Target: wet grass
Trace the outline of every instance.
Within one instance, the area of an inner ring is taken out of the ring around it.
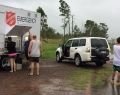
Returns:
[[[42,43],[42,59],[55,59],[56,55],[55,54],[57,47],[58,49],[60,42],[61,44],[61,40],[59,39],[49,39],[47,40],[43,40]]]
[[[78,68],[70,72],[69,76],[66,78],[69,79],[71,82],[70,86],[74,87],[76,89],[84,89],[87,85],[91,83],[92,71],[93,70],[90,70],[82,68]]]
[[[74,70],[70,72],[70,73],[67,79],[69,79],[71,82],[70,86],[74,87],[76,89],[84,89],[82,90],[86,89],[87,85],[89,85],[93,88],[99,88],[103,87],[106,83],[108,78],[109,78],[112,73],[112,67],[110,66],[104,66],[100,68],[96,67],[91,67],[91,66],[88,68],[89,67],[85,68],[86,67],[82,68],[81,67]]]
[[[96,71],[94,84],[93,82],[92,87],[99,88],[105,85],[105,84],[110,76],[111,76],[112,72],[112,66],[109,66],[101,68],[97,70]]]

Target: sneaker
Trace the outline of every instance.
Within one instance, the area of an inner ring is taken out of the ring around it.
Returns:
[[[37,73],[37,77],[38,76],[41,74]]]
[[[9,71],[12,73],[13,73],[13,71]]]
[[[33,76],[33,73],[30,73],[27,75],[32,76]]]

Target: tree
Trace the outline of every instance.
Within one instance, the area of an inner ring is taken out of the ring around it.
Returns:
[[[38,7],[37,10],[38,13],[41,13],[41,17],[47,16],[46,15],[44,11],[41,7]]]
[[[86,31],[85,30],[86,36],[91,36],[93,28],[94,28],[94,23],[95,25],[94,21],[88,20],[87,20],[85,25]]]
[[[99,37],[103,37],[108,38],[108,33],[107,35],[108,28],[106,24],[104,23],[102,23],[98,24],[91,20],[87,20],[85,24],[86,31],[85,32],[85,36],[90,36]]]
[[[65,17],[68,18],[69,18],[70,12],[70,8],[68,4],[63,0],[61,0],[59,1],[61,6],[60,5],[59,9],[61,13],[60,15]]]
[[[41,31],[41,34],[42,38],[53,39],[61,38],[61,34],[55,32],[57,31],[53,28],[52,27],[48,27],[45,31]]]
[[[63,26],[64,32],[64,36],[65,36],[65,29],[68,23],[69,25],[69,35],[70,33],[70,8],[68,4],[63,0],[58,1],[60,2],[60,6],[59,9],[61,13],[61,14],[59,15],[64,17],[64,22]],[[64,37],[64,41],[65,41],[65,37]]]
[[[47,20],[47,16],[44,11],[41,7],[38,7],[36,11],[39,13],[41,13],[41,33],[42,35],[40,36],[46,36],[46,30],[48,27]],[[43,31],[44,31],[44,32],[43,33]]]
[[[109,37],[107,33],[108,29],[107,25],[104,23],[100,23],[99,27],[99,31],[104,34],[101,34],[101,36],[108,38]]]
[[[76,25],[75,24],[73,31],[73,36],[75,37],[79,37],[81,34],[81,32],[78,26]]]

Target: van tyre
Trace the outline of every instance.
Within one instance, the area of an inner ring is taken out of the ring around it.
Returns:
[[[101,67],[103,66],[103,61],[96,61],[96,66]]]
[[[58,63],[62,62],[62,58],[61,60],[60,55],[59,53],[56,53],[56,60]]]
[[[82,65],[81,59],[79,55],[76,55],[75,58],[75,64],[78,68],[78,66]]]

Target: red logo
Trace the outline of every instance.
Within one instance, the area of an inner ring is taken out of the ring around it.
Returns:
[[[15,13],[11,12],[6,12],[6,23],[10,26],[11,26],[15,25],[16,21]]]

